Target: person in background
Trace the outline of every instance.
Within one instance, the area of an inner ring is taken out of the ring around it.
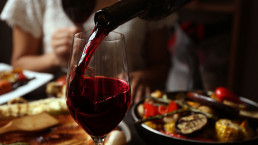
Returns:
[[[61,5],[61,0],[8,0],[1,14],[1,19],[7,22],[13,28],[13,51],[11,60],[11,64],[15,67],[34,71],[55,73],[60,72],[63,68],[67,68],[72,44],[73,36],[76,33],[83,30],[76,27],[72,22],[65,14]],[[114,30],[125,35],[129,69],[130,75],[130,83],[133,97],[135,98],[135,102],[138,102],[142,96],[147,96],[156,89],[165,89],[166,80],[171,63],[170,62],[170,55],[167,49],[167,39],[168,33],[167,28],[171,28],[176,19],[176,15],[171,15],[165,19],[155,22],[151,22],[136,18],[120,26]],[[94,26],[94,12],[118,1],[119,0],[97,0],[96,6],[94,11],[87,21],[83,25],[84,30],[91,30]]]

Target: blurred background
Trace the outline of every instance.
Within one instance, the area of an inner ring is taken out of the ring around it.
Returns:
[[[206,89],[214,89],[215,86],[224,86],[228,87],[240,95],[254,100],[258,103],[258,97],[257,93],[258,87],[258,20],[257,16],[258,12],[258,0],[197,0],[186,6],[178,12],[179,18],[179,26],[186,35],[192,40],[194,48],[198,53],[202,70],[202,78],[204,81],[210,83],[204,84]],[[0,62],[10,64],[10,59],[12,51],[12,32],[10,27],[4,22],[0,20],[0,47],[1,51],[0,56]],[[169,50],[173,42],[173,38],[175,35],[173,29],[171,29],[171,40],[168,46]],[[2,11],[3,7],[7,0],[0,0],[0,11]],[[173,56],[173,50],[171,50],[172,54]]]

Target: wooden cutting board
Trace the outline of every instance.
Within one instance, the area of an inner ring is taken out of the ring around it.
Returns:
[[[7,124],[4,126],[0,128],[0,135],[8,132],[17,131],[38,131],[43,130],[56,125],[60,123],[59,122],[56,118],[51,115],[50,115],[47,113],[44,112],[39,114],[33,115],[25,116],[17,118],[12,120]]]
[[[71,116],[67,114],[68,115],[62,115],[56,116],[57,120],[61,123],[59,125],[43,130],[34,132],[18,131],[5,133],[0,135],[0,143],[7,144],[15,143],[19,142],[23,142],[27,143],[31,145],[94,145],[94,144],[90,136],[83,131],[74,121]],[[10,121],[6,120],[0,122],[0,127],[5,125]]]

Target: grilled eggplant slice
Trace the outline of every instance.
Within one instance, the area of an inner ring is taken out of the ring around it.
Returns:
[[[177,120],[175,128],[177,133],[188,136],[191,135],[196,134],[196,133],[201,131],[208,123],[208,119],[205,114],[199,113],[195,113],[193,114],[192,114],[181,117]]]

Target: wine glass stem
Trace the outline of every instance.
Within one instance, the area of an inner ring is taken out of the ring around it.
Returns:
[[[103,145],[105,137],[96,137],[92,136],[92,138],[95,143],[95,145]]]

